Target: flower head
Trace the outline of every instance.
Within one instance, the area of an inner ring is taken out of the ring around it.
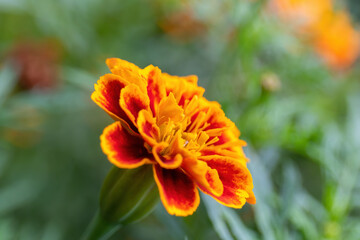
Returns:
[[[344,10],[335,10],[334,5],[332,0],[319,0],[315,1],[309,0],[272,0],[271,2],[277,11],[278,15],[287,22],[296,23],[297,31],[302,33],[309,39],[315,50],[318,54],[331,69],[340,70],[350,67],[357,59],[360,54],[360,35],[359,31],[355,29],[351,22],[348,12]]]
[[[152,164],[154,177],[159,190],[161,200],[167,211],[172,215],[185,216],[192,214],[198,206],[200,201],[198,188],[205,193],[210,195],[223,204],[230,207],[241,208],[246,202],[255,203],[255,197],[252,190],[253,186],[251,174],[246,166],[247,159],[241,148],[247,144],[243,141],[238,139],[240,134],[234,123],[226,117],[220,106],[217,102],[211,102],[203,97],[204,89],[197,85],[197,76],[180,77],[162,73],[160,69],[151,65],[143,69],[121,59],[112,58],[107,60],[107,64],[112,73],[102,76],[95,85],[95,91],[90,97],[116,121],[104,129],[101,139],[101,147],[111,163],[120,168],[135,168],[145,164]]]

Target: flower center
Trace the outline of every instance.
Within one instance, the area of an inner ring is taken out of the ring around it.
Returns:
[[[167,147],[162,150],[160,154],[163,156],[170,154],[178,153],[177,150],[181,149],[185,149],[189,152],[196,155],[205,147],[214,143],[218,141],[218,138],[213,136],[211,137],[207,134],[205,130],[210,124],[206,121],[208,113],[209,112],[199,111],[196,104],[198,99],[196,97],[186,104],[185,104],[183,112],[181,113],[181,117],[177,117],[176,120],[172,120],[169,116],[165,122],[163,117],[157,119],[158,126],[160,130],[160,135],[158,141],[161,142],[166,143]]]

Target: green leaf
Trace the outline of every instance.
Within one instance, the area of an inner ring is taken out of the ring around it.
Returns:
[[[208,195],[202,194],[201,198],[204,202],[207,209],[208,215],[216,231],[221,239],[226,240],[238,239],[239,240],[248,240],[257,239],[257,238],[254,232],[245,226],[240,217],[236,214],[236,210],[231,209],[224,206],[217,202],[212,198]]]

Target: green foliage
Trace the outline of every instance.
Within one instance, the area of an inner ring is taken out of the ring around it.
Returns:
[[[206,88],[206,96],[221,103],[227,115],[236,123],[248,145],[245,152],[251,160],[248,165],[253,176],[257,203],[239,210],[229,209],[202,194],[201,206],[193,216],[181,218],[168,215],[160,204],[155,211],[141,222],[122,228],[112,239],[352,239],[356,240],[360,234],[360,186],[359,182],[360,168],[360,93],[358,64],[341,73],[326,68],[308,46],[265,10],[266,1],[189,1],[188,6],[205,30],[198,36],[184,40],[171,36],[160,24],[182,7],[177,1],[115,0],[58,1],[52,0],[0,0],[0,52],[3,60],[0,66],[0,239],[79,239],[97,208],[101,185],[111,166],[99,147],[99,137],[104,127],[111,122],[110,118],[90,100],[94,82],[107,71],[104,61],[108,57],[120,57],[143,67],[149,64],[157,65],[164,71],[176,75],[195,74],[199,76],[199,84]],[[18,40],[51,39],[58,43],[58,51],[63,54],[59,63],[61,86],[49,91],[19,89],[16,82],[20,70],[8,63],[6,57]],[[278,86],[273,89],[263,83],[274,81]]]

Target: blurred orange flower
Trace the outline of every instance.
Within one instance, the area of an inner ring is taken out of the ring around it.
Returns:
[[[349,17],[347,13],[343,11],[329,16],[323,19],[323,22],[319,24],[319,27],[317,31],[314,35],[314,39],[313,40],[315,48],[318,53],[325,61],[328,65],[335,69],[343,69],[351,65],[356,60],[359,55],[360,51],[360,33],[355,30],[352,26]]]
[[[309,0],[273,0],[272,3],[280,17],[285,21],[290,20],[297,28],[297,32],[303,33],[310,41],[316,51],[324,60],[326,64],[332,68],[337,70],[346,68],[352,65],[359,55],[360,33],[354,29],[347,12],[343,11],[339,12],[334,12],[332,0],[319,0],[315,1]]]
[[[310,28],[318,23],[324,14],[332,11],[332,0],[315,0],[317,1],[309,0],[274,0],[273,3],[276,8],[278,15],[285,20],[290,20],[296,24],[296,25],[304,30],[309,30],[306,28]]]
[[[210,195],[223,204],[230,207],[241,208],[246,202],[255,203],[255,197],[253,193],[252,177],[246,165],[247,160],[242,148],[247,143],[238,139],[240,134],[234,123],[226,117],[220,106],[217,102],[211,102],[203,97],[204,89],[197,85],[197,76],[180,77],[162,73],[160,69],[151,65],[142,70],[132,63],[116,58],[107,59],[107,64],[112,73],[102,76],[95,85],[95,90],[91,97],[93,101],[106,111],[116,122],[105,128],[101,138],[101,147],[111,163],[120,168],[135,168],[145,164],[152,164],[154,177],[159,190],[161,200],[167,211],[171,214],[179,216],[186,216],[192,214],[197,208],[200,201],[198,188],[205,193]]]

